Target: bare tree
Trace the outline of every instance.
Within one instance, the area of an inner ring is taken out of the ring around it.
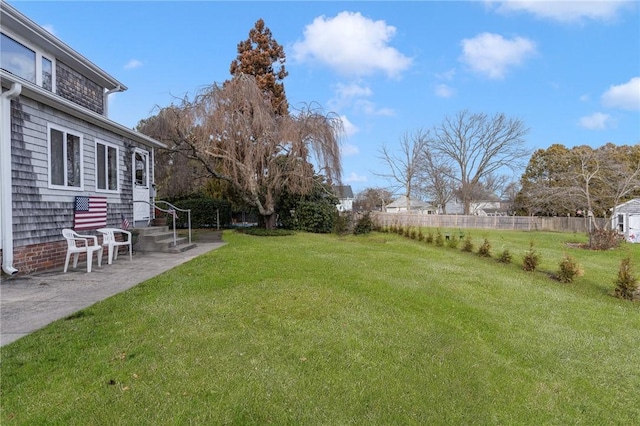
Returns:
[[[354,201],[354,210],[375,211],[384,211],[384,207],[389,203],[390,203],[393,195],[390,191],[382,188],[367,188],[357,194]]]
[[[407,209],[409,212],[410,206],[410,201],[414,191],[417,187],[422,167],[421,162],[428,143],[428,133],[422,130],[418,130],[411,134],[406,132],[401,136],[399,144],[399,155],[391,153],[386,146],[382,146],[379,151],[379,158],[384,165],[388,168],[388,172],[384,173],[380,173],[374,172],[375,175],[387,179],[390,183],[392,192],[401,191],[406,198],[407,202]]]
[[[430,144],[432,150],[449,159],[455,166],[455,173],[449,176],[457,182],[464,208],[464,213],[469,215],[474,191],[483,178],[497,172],[501,169],[510,169],[515,171],[524,166],[521,162],[531,154],[524,146],[524,137],[528,131],[521,120],[508,118],[503,114],[497,114],[492,117],[479,113],[472,113],[464,110],[451,117],[446,117],[440,125],[434,128],[434,134]]]
[[[435,206],[439,207],[440,213],[446,214],[446,206],[455,196],[455,182],[451,177],[454,173],[452,166],[441,156],[428,148],[423,151],[420,166],[420,170],[418,184],[418,190],[423,196],[431,201]]]
[[[211,176],[229,182],[239,197],[247,204],[255,207],[264,218],[265,226],[271,228],[275,226],[275,206],[281,191],[285,188],[291,193],[303,195],[313,188],[314,164],[327,179],[329,184],[340,182],[341,168],[339,148],[339,139],[342,133],[342,122],[336,114],[325,114],[317,107],[306,105],[292,114],[281,114],[273,108],[269,97],[261,90],[253,76],[242,74],[220,85],[215,84],[204,89],[192,100],[185,98],[180,105],[165,108],[145,131],[157,139],[173,138],[173,144],[182,147],[182,151],[201,164]]]

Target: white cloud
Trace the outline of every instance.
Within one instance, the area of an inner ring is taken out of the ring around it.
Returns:
[[[126,69],[135,69],[140,67],[144,64],[142,62],[136,59],[132,59],[123,67]]]
[[[634,77],[627,82],[619,85],[613,85],[602,95],[601,99],[604,106],[614,108],[629,110],[640,110],[640,77]]]
[[[435,89],[435,93],[437,97],[444,98],[449,98],[454,96],[455,94],[455,89],[454,89],[449,86],[445,84],[438,84]]]
[[[509,68],[515,66],[520,65],[530,56],[536,53],[536,46],[534,42],[525,38],[520,37],[516,37],[510,40],[505,38],[498,34],[488,33],[482,33],[471,39],[465,39],[461,42],[463,49],[463,53],[460,60],[468,65],[475,71],[484,74],[493,79],[499,79],[504,78]]]
[[[342,180],[346,183],[360,183],[365,182],[367,181],[367,177],[358,175],[354,172],[352,172],[347,178]]]
[[[53,35],[56,35],[56,32],[54,26],[51,24],[46,24],[48,25],[43,25],[43,27],[42,28],[46,30],[48,32]]]
[[[537,17],[565,23],[581,22],[585,20],[604,21],[609,21],[615,19],[620,13],[624,9],[632,5],[634,1],[606,0],[584,0],[580,1],[572,0],[557,0],[553,1],[545,0],[511,0],[507,1],[486,1],[485,3],[496,6],[496,10],[501,13],[520,12],[530,13]]]
[[[352,144],[344,144],[341,148],[341,152],[342,156],[351,156],[358,155],[360,152],[358,147]]]
[[[579,97],[579,100],[582,102],[588,102],[590,100],[590,96],[588,94],[584,94]]]
[[[348,137],[353,135],[359,132],[359,128],[352,123],[345,115],[341,115],[340,118],[342,122],[345,134]],[[343,155],[345,153],[344,149],[343,151]],[[357,146],[355,149],[357,150]]]
[[[588,116],[582,117],[579,121],[579,125],[584,128],[591,130],[603,130],[610,127],[613,123],[611,117],[607,114],[598,112]]]
[[[395,35],[396,28],[386,24],[383,20],[374,21],[358,13],[344,11],[332,18],[322,16],[315,18],[313,22],[305,27],[303,40],[296,42],[293,46],[293,59],[300,62],[315,61],[326,65],[342,74],[360,76],[369,75],[379,71],[384,73],[391,77],[397,77],[404,71],[410,67],[412,60],[388,44]]]
[[[364,99],[360,99],[355,102],[355,106],[357,110],[362,112],[367,115],[382,116],[395,116],[395,111],[390,108],[379,108],[372,102],[368,100]]]

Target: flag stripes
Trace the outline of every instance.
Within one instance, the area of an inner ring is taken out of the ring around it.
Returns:
[[[88,196],[75,196],[74,213],[74,229],[79,230],[98,229],[96,228],[106,227],[107,221],[107,201],[106,197]]]

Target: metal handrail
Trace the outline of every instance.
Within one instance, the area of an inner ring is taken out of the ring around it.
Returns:
[[[191,221],[191,210],[178,208],[170,203],[166,201],[162,200],[158,200],[154,203],[149,202],[142,200],[136,200],[132,202],[140,202],[145,203],[149,205],[155,209],[166,213],[171,215],[173,219],[173,246],[177,247],[176,220],[177,215],[175,211],[187,212],[188,216],[188,239],[190,244],[192,242]],[[156,203],[164,203],[169,207],[166,209],[160,208]]]

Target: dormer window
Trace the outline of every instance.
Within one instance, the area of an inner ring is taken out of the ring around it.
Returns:
[[[0,62],[2,69],[23,79],[40,86],[49,91],[53,91],[53,71],[54,73],[53,61],[41,53],[28,47],[12,38],[2,33],[0,43]]]

